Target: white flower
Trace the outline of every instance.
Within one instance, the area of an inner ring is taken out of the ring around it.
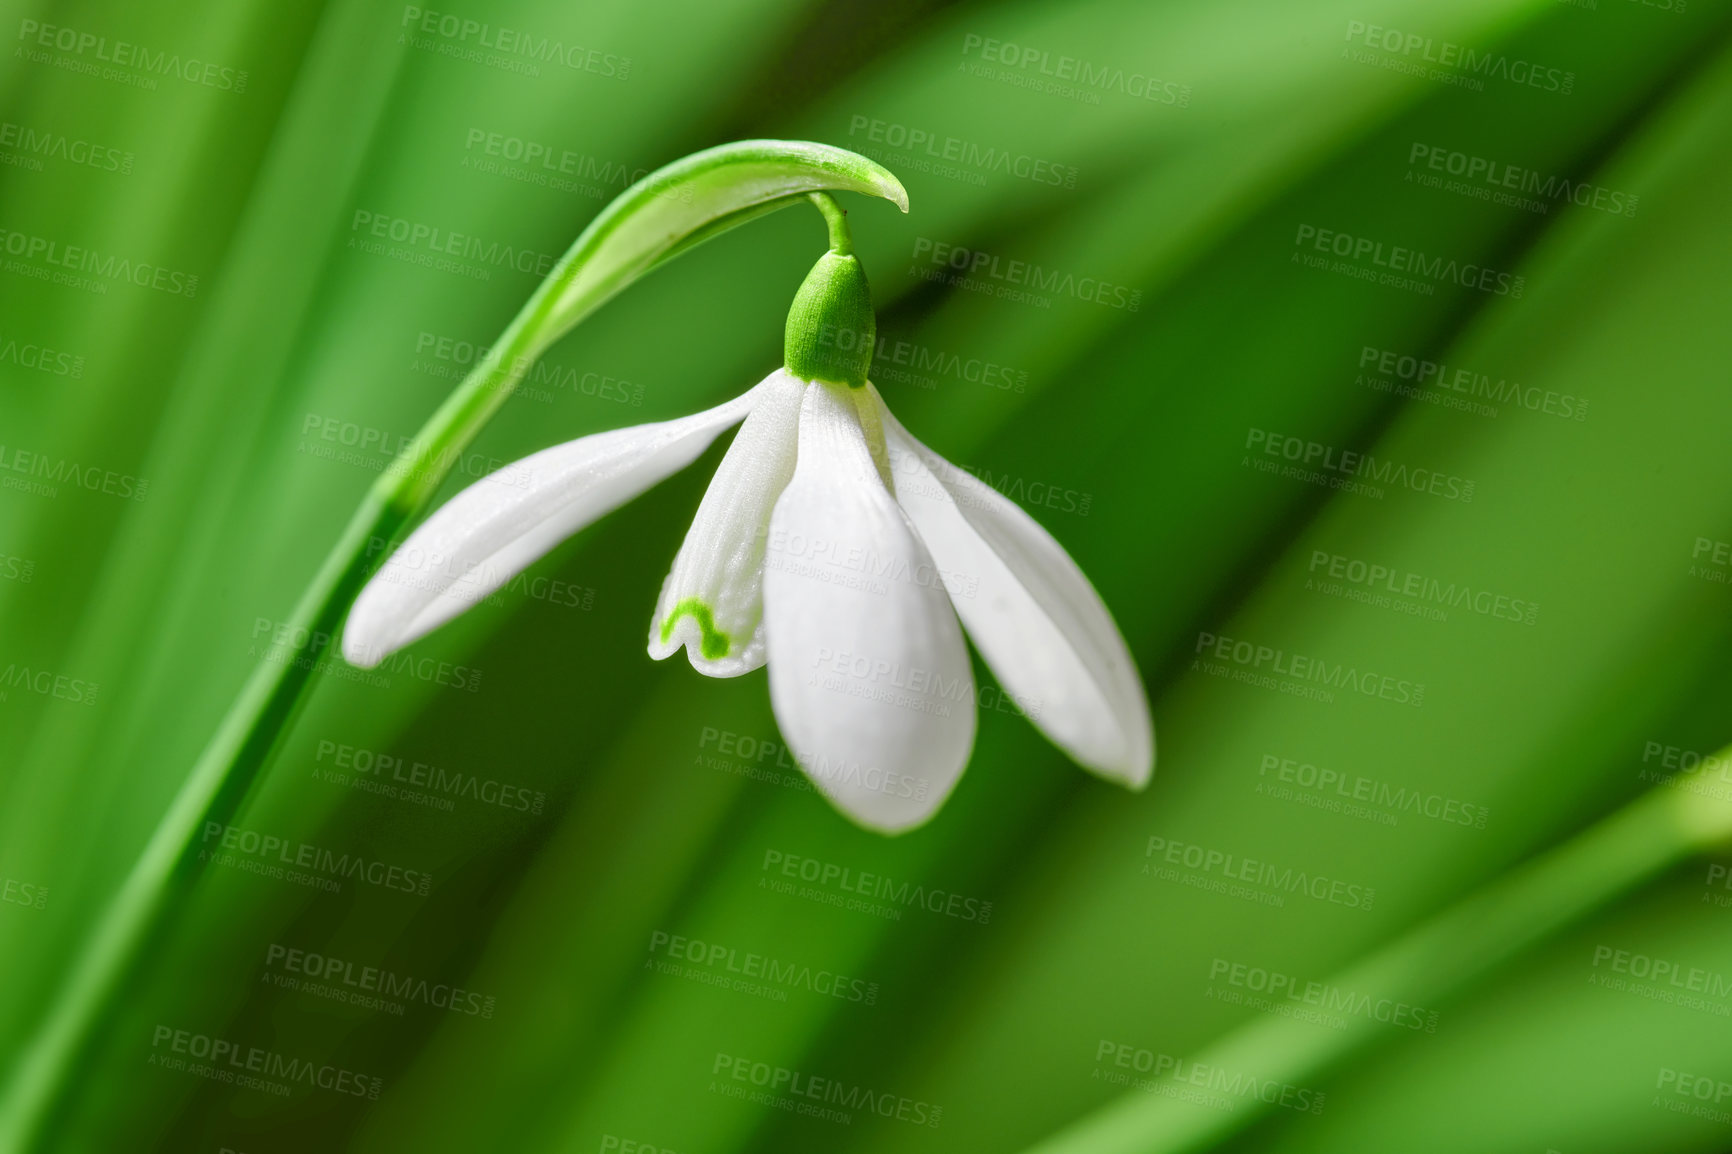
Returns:
[[[725,428],[743,421],[702,501],[661,592],[651,625],[648,652],[659,661],[682,648],[698,672],[734,677],[767,665],[772,707],[787,745],[813,784],[857,823],[885,832],[900,832],[926,822],[948,796],[968,761],[976,729],[976,693],[963,627],[1011,700],[1049,738],[1088,770],[1136,789],[1147,784],[1155,748],[1145,695],[1129,651],[1095,590],[1055,540],[1016,504],[922,446],[894,419],[867,378],[877,330],[871,295],[839,206],[825,194],[811,195],[829,223],[832,245],[802,283],[787,317],[783,367],[733,402],[685,418],[597,434],[534,454],[465,489],[414,532],[360,594],[344,630],[343,653],[354,664],[369,667],[489,595],[561,541],[695,460]]]
[[[864,827],[895,833],[921,824],[937,810],[965,768],[976,731],[976,695],[963,627],[1006,693],[1044,734],[1085,768],[1135,789],[1149,780],[1155,750],[1145,694],[1129,652],[1099,596],[1059,544],[1017,505],[919,443],[890,414],[876,390],[802,379],[781,368],[736,400],[688,417],[591,435],[535,454],[466,489],[426,520],[374,577],[352,609],[342,643],[348,661],[368,668],[487,596],[561,541],[695,460],[727,426],[744,421],[711,482],[661,591],[650,631],[649,653],[660,660],[683,648],[697,671],[726,678],[767,666],[772,707],[787,744],[817,788]]]

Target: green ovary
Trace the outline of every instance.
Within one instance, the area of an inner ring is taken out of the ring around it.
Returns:
[[[690,616],[697,622],[701,630],[700,652],[708,660],[718,660],[727,656],[731,649],[731,638],[726,634],[716,629],[712,609],[699,598],[686,598],[675,605],[666,618],[661,629],[661,641],[669,641],[674,627],[682,616]]]

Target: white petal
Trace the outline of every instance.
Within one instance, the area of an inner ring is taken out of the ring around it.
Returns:
[[[885,430],[898,500],[933,553],[971,640],[1012,700],[1048,738],[1090,771],[1135,788],[1145,786],[1152,772],[1155,748],[1146,694],[1129,650],[1099,595],[1064,549],[1021,507],[914,439],[893,417],[873,389]]]
[[[726,428],[746,416],[759,394],[756,388],[725,404],[687,417],[591,435],[532,454],[469,486],[432,514],[397,550],[363,590],[350,613],[343,636],[343,653],[348,662],[366,669],[476,604],[568,537],[692,462]]]
[[[880,435],[872,400],[861,391],[818,383],[807,388],[800,418],[797,468],[772,515],[765,573],[765,610],[771,696],[776,719],[791,750],[815,785],[857,823],[886,832],[899,832],[925,822],[939,807],[963,772],[975,734],[974,686],[967,650],[947,593],[939,584],[910,579],[933,568],[930,555],[885,486],[868,439]]]
[[[759,386],[759,398],[726,453],[707,490],[662,589],[650,630],[649,654],[659,661],[685,647],[691,664],[702,673],[717,677],[737,676],[764,665],[763,584],[766,539],[773,507],[794,474],[800,410],[805,383],[781,370]]]

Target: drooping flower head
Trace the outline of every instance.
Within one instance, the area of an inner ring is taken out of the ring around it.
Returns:
[[[739,398],[688,417],[595,434],[533,454],[470,486],[429,517],[377,573],[353,606],[342,648],[351,663],[368,668],[483,599],[566,538],[695,460],[725,429],[740,423],[676,555],[651,621],[648,652],[659,661],[683,648],[696,671],[722,678],[767,667],[772,709],[789,748],[816,787],[855,822],[887,833],[912,829],[935,814],[967,766],[976,728],[976,689],[963,629],[1004,690],[1036,727],[1084,768],[1135,789],[1153,772],[1154,742],[1145,693],[1128,649],[1095,589],[1056,541],[1019,506],[919,443],[896,421],[867,377],[876,334],[869,288],[840,209],[827,194],[812,195],[830,224],[831,245],[800,287],[786,322],[784,364]]]

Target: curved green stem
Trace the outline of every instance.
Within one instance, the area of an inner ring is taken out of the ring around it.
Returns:
[[[825,217],[830,239],[830,251],[839,255],[851,255],[853,251],[851,233],[846,220],[846,213],[832,196],[827,193],[817,192],[809,194],[809,198]]]
[[[251,675],[80,952],[27,1047],[13,1057],[11,1076],[0,1102],[0,1152],[22,1154],[51,1139],[54,1124],[71,1105],[74,1072],[105,1034],[155,945],[164,938],[201,871],[197,850],[205,822],[230,823],[299,710],[313,672],[368,576],[368,546],[375,538],[390,540],[426,506],[463,450],[510,395],[533,362],[559,337],[640,276],[714,235],[823,189],[841,189],[885,197],[907,211],[907,195],[892,173],[854,153],[811,142],[747,141],[706,150],[666,166],[626,190],[587,227],[493,346],[368,492],[316,574],[263,663]]]

